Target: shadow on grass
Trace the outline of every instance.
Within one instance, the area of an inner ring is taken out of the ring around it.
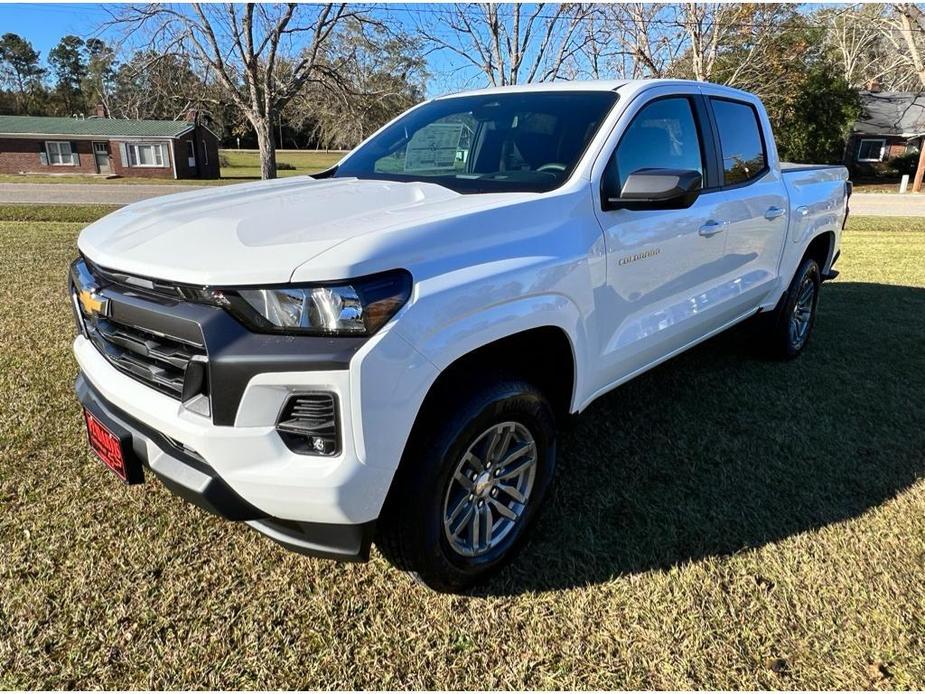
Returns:
[[[482,594],[513,594],[601,583],[620,575],[665,568],[706,557],[727,555],[857,516],[890,499],[925,475],[925,288],[841,282],[824,286],[815,332],[805,354],[793,362],[772,362],[755,356],[753,331],[746,324],[714,339],[623,386],[597,401],[560,440],[558,478],[553,497],[536,527],[533,539],[513,565],[482,590]]]

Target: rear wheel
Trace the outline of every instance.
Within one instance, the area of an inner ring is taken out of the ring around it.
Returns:
[[[418,428],[403,461],[378,526],[377,545],[393,564],[414,574],[417,579],[438,591],[459,592],[491,575],[511,559],[522,544],[552,480],[555,463],[555,430],[553,412],[543,393],[525,381],[509,380],[470,390],[467,396],[454,389],[457,410],[436,426],[432,416],[428,426]]]
[[[802,353],[810,337],[815,322],[821,278],[819,264],[811,258],[806,258],[801,264],[781,302],[766,324],[767,347],[773,357],[791,359]]]

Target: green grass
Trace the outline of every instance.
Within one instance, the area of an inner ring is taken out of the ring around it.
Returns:
[[[159,184],[192,185],[220,185],[260,179],[260,169],[259,156],[256,150],[219,150],[229,165],[221,167],[221,178],[214,180],[138,178],[129,177],[121,178],[104,178],[99,176],[87,175],[0,174],[0,183],[82,183],[106,185],[143,185]],[[278,171],[279,177],[283,177],[313,174],[333,166],[344,156],[344,152],[305,151],[299,150],[280,150],[277,154],[277,161],[293,165],[295,169]]]
[[[839,279],[824,286],[816,332],[806,354],[792,363],[769,363],[752,355],[746,328],[716,338],[601,398],[560,441],[560,478],[532,542],[511,568],[473,597],[435,595],[393,570],[376,553],[368,565],[340,565],[290,554],[243,526],[220,521],[177,499],[156,482],[126,489],[88,453],[72,383],[77,369],[69,350],[73,330],[63,279],[80,224],[0,221],[0,391],[5,399],[0,422],[0,688],[495,688],[923,688],[925,676],[925,220],[855,218],[844,237]]]
[[[119,205],[93,204],[89,205],[10,203],[0,203],[0,222],[63,222],[88,223],[118,209]]]
[[[344,152],[323,152],[291,150],[278,150],[277,155],[277,162],[289,164],[296,168],[292,170],[278,170],[278,176],[283,177],[311,174],[324,170],[334,165],[344,156]],[[229,165],[222,167],[221,176],[225,179],[260,178],[260,165],[258,152],[250,150],[222,150],[221,152]]]
[[[859,193],[894,193],[898,194],[900,182],[897,180],[895,181],[869,182],[855,182],[854,187],[854,192]],[[911,178],[907,189],[911,192],[912,186]]]

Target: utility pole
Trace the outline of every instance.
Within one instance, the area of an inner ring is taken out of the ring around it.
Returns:
[[[920,193],[923,181],[923,176],[925,176],[925,136],[922,136],[919,141],[920,151],[918,164],[914,180],[912,189],[914,193]]]

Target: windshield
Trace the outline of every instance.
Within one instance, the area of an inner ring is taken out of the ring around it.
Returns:
[[[550,91],[479,95],[441,99],[427,103],[403,116],[348,157],[335,172],[333,176],[411,182],[432,182],[461,193],[525,192],[544,192],[560,186],[569,176],[618,97],[613,91]]]

